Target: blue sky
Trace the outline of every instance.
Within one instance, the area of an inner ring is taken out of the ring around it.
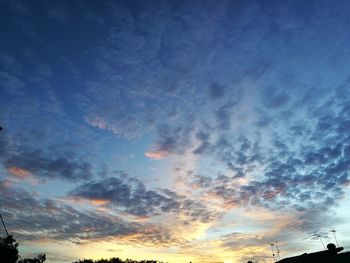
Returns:
[[[322,244],[314,237],[320,234],[327,242],[332,239],[329,230],[336,228],[341,245],[350,247],[349,233],[350,99],[349,89],[350,35],[348,30],[350,6],[348,1],[79,1],[4,1],[0,1],[0,124],[3,128],[0,139],[0,208],[10,230],[21,243],[21,254],[28,255],[37,252],[46,252],[50,262],[67,262],[86,257],[100,258],[113,256],[156,259],[172,262],[238,262],[249,259],[253,253],[262,262],[271,262],[269,242],[279,242],[282,256],[322,249]]]

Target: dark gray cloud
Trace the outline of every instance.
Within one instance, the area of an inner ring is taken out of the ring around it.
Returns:
[[[222,85],[217,84],[213,84],[208,87],[209,92],[209,96],[213,99],[215,100],[218,99],[223,98],[225,94],[225,91],[227,87]]]
[[[348,93],[326,92],[327,88],[317,90],[320,97],[310,96],[309,91],[302,88],[294,90],[301,96],[286,97],[280,89],[274,88],[265,91],[265,95],[258,98],[265,108],[274,108],[268,112],[257,107],[259,121],[245,129],[234,134],[223,133],[210,143],[210,148],[207,144],[210,134],[198,137],[206,149],[205,154],[214,157],[225,165],[229,171],[230,176],[226,175],[214,176],[203,172],[203,175],[189,174],[188,179],[190,184],[222,199],[228,204],[240,205],[244,207],[257,206],[262,206],[272,210],[287,211],[295,211],[302,214],[300,229],[304,232],[314,222],[323,223],[317,217],[329,220],[328,216],[344,196],[349,180],[348,170],[350,166],[349,152],[350,138],[347,132],[350,120],[348,112],[349,98]],[[247,184],[241,184],[235,180],[239,177],[245,177],[249,180]],[[343,90],[347,83],[336,88]]]
[[[50,157],[48,156],[50,155],[39,150],[34,150],[32,151],[22,152],[7,156],[3,162],[5,168],[16,167],[28,171],[34,175],[44,178],[58,178],[66,180],[80,180],[87,179],[92,177],[92,165],[89,163],[82,160],[73,160],[64,156]]]
[[[75,153],[71,152],[46,152],[38,148],[26,147],[23,145],[10,144],[11,139],[4,134],[1,135],[0,142],[1,147],[0,154],[0,161],[4,168],[11,170],[11,168],[21,169],[39,178],[46,179],[53,179],[53,178],[72,181],[77,181],[92,178],[93,168],[91,164],[75,156]]]
[[[213,178],[208,176],[202,176],[197,174],[191,175],[191,173],[188,173],[188,175],[190,175],[192,179],[191,183],[190,185],[194,188],[209,188],[211,185],[213,181]]]
[[[190,116],[182,125],[160,125],[157,130],[158,140],[154,146],[157,151],[163,151],[169,153],[182,153],[189,148],[192,143],[192,137],[194,130],[194,117]]]
[[[92,200],[104,200],[109,202],[107,206],[121,210],[134,215],[143,217],[146,216],[158,215],[172,212],[178,214],[183,214],[194,220],[198,220],[204,222],[209,222],[215,219],[218,215],[216,211],[212,211],[201,203],[187,198],[172,191],[167,189],[163,190],[148,190],[144,184],[137,179],[117,177],[112,177],[86,183],[79,186],[70,193],[71,196],[84,198]]]
[[[279,108],[284,106],[288,103],[289,99],[288,95],[286,94],[282,91],[280,91],[274,87],[266,87],[264,90],[264,94],[262,95],[262,99],[264,104],[266,108],[270,109],[274,109]]]
[[[261,205],[272,209],[290,211],[288,210],[305,211],[318,208],[324,211],[332,209],[343,196],[344,192],[344,188],[348,183],[348,179],[347,172],[349,160],[343,156],[330,160],[330,155],[312,154],[312,150],[301,159],[294,158],[292,153],[287,153],[279,152],[273,157],[264,160],[264,169],[260,171],[261,179],[253,179],[248,185],[240,186],[233,184],[227,184],[226,178],[220,179],[218,178],[213,185],[209,187],[209,191],[221,197],[228,202],[232,202],[244,205]],[[244,162],[253,172],[255,168],[253,164]],[[240,162],[238,157],[234,163]]]
[[[82,212],[70,206],[51,199],[39,199],[38,196],[23,189],[11,187],[2,181],[0,185],[1,193],[2,212],[10,231],[18,236],[19,239],[40,239],[45,238],[78,242],[91,239],[95,239],[114,236],[121,236],[136,233],[138,227],[136,224],[128,223],[121,218],[97,214],[96,212]]]
[[[228,103],[219,107],[215,112],[215,114],[217,125],[220,130],[230,130],[231,126],[231,119],[233,114],[231,113],[232,107],[236,104],[229,102],[231,103]]]
[[[7,181],[0,181],[0,188],[1,194],[0,199],[2,206],[2,215],[6,221],[10,233],[15,235],[16,239],[20,241],[27,240],[32,240],[51,239],[61,241],[69,241],[75,243],[91,242],[97,240],[113,240],[120,243],[131,243],[167,246],[175,242],[180,242],[177,237],[170,234],[169,230],[162,226],[149,223],[143,223],[131,222],[126,218],[119,216],[87,210],[80,210],[75,207],[59,200],[41,198],[35,194],[20,188],[12,187]]]
[[[200,145],[192,152],[195,154],[202,154],[208,150],[210,146],[210,141],[209,143],[210,135],[211,134],[201,131],[200,131],[196,133],[196,138],[200,141]]]

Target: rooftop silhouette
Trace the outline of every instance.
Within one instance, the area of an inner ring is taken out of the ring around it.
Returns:
[[[350,262],[350,252],[339,253],[337,253],[342,251],[345,249],[342,247],[337,247],[332,243],[331,243],[327,245],[327,250],[324,250],[312,253],[305,253],[301,255],[287,258],[277,261],[277,263],[341,263]]]

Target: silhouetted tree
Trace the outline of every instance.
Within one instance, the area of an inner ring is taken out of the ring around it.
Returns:
[[[18,244],[11,234],[8,236],[4,238],[0,238],[0,262],[3,263],[16,263],[18,259],[18,248],[17,250]]]
[[[44,254],[39,255],[35,258],[29,259],[31,258],[21,259],[19,262],[18,259],[19,258],[18,251],[18,244],[12,235],[6,236],[8,237],[2,238],[0,236],[0,263],[15,263],[18,261],[18,263],[44,263],[46,259],[46,255]]]

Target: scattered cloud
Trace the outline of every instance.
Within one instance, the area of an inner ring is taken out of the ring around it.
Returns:
[[[7,93],[14,95],[23,95],[23,89],[25,85],[26,84],[15,76],[12,75],[7,72],[3,71],[1,71],[0,74],[0,85],[4,88]]]
[[[45,179],[54,178],[72,181],[78,181],[84,179],[88,179],[92,177],[92,165],[88,162],[78,159],[70,154],[69,158],[63,155],[56,156],[52,154],[49,154],[39,149],[32,149],[20,148],[8,145],[8,143],[4,142],[4,152],[0,153],[0,160],[3,166],[11,173],[17,176],[34,176]]]
[[[168,152],[163,150],[164,151],[149,151],[145,152],[145,156],[151,159],[160,160],[168,156],[169,153]]]
[[[204,222],[209,222],[215,219],[218,215],[216,211],[212,211],[208,209],[202,204],[194,200],[192,200],[167,189],[154,190],[150,190],[140,181],[134,178],[111,177],[96,181],[92,181],[79,186],[70,193],[72,197],[84,198],[93,202],[96,200],[103,200],[106,206],[140,217],[146,217],[161,215],[165,213],[172,213],[175,217],[182,215],[188,217],[193,221],[198,220]]]
[[[217,258],[213,253],[234,256],[232,251],[248,256],[245,247],[260,249],[262,261],[268,261],[261,245],[274,239],[289,240],[297,236],[313,236],[331,223],[335,225],[348,218],[348,213],[341,219],[334,215],[334,210],[348,199],[350,158],[349,60],[349,34],[344,30],[350,22],[348,2],[298,2],[224,1],[219,3],[196,1],[165,1],[149,4],[122,1],[114,2],[31,4],[20,1],[0,1],[1,10],[0,23],[8,26],[1,28],[0,77],[0,125],[6,128],[0,133],[0,199],[5,215],[22,239],[68,240],[77,243],[105,239],[132,244],[159,247],[172,245],[172,253],[191,255],[198,261],[222,262],[227,258]],[[45,179],[46,185],[31,185],[28,178]],[[146,158],[156,160],[167,158],[167,162],[152,162],[152,171]],[[57,181],[65,185],[51,191]]]
[[[48,16],[53,19],[60,23],[65,24],[66,24],[71,16],[67,6],[63,5],[63,3],[59,3],[61,4],[55,4],[57,5],[48,11]]]
[[[8,172],[16,176],[21,177],[28,177],[33,175],[28,171],[17,167],[10,167],[6,170],[8,170]]]

